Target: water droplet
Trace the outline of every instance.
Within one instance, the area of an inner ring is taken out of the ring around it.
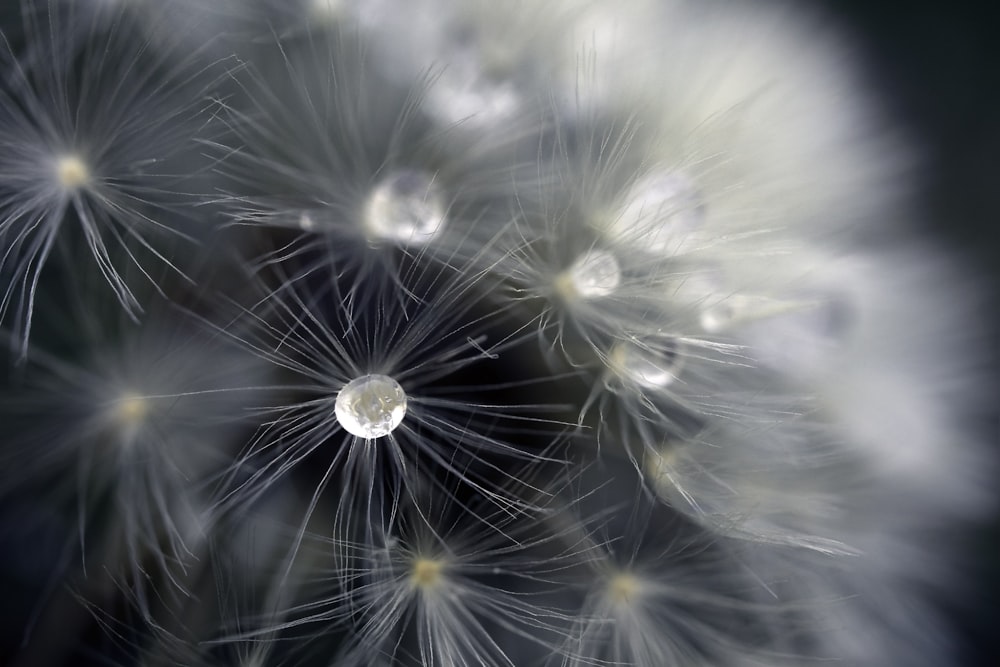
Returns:
[[[672,340],[664,344],[654,347],[632,343],[619,343],[612,350],[608,363],[611,369],[619,376],[641,386],[652,389],[663,388],[672,383],[676,378],[682,362],[682,356],[679,349],[679,344]]]
[[[407,396],[398,382],[388,376],[377,374],[372,374],[359,377],[346,384],[336,397],[335,406],[335,415],[341,426],[352,435],[369,439],[375,439],[388,435],[400,424],[407,411]]]
[[[371,240],[397,242],[410,245],[426,244],[441,233],[445,220],[445,207],[442,195],[431,176],[423,172],[406,169],[391,173],[378,184],[370,194],[363,216],[364,229]]]
[[[566,270],[557,277],[556,284],[557,291],[566,299],[580,297],[585,299],[605,296],[611,293],[621,284],[621,273],[618,261],[611,253],[600,250],[591,250],[581,256]]]

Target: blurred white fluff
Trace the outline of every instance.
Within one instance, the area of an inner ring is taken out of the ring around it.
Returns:
[[[20,470],[17,479],[6,479],[0,489],[0,496],[23,493],[36,484],[46,489],[46,502],[79,522],[72,536],[78,541],[84,570],[107,571],[116,585],[131,586],[143,614],[149,614],[148,586],[152,578],[167,583],[158,593],[169,597],[184,589],[183,574],[197,561],[217,517],[211,499],[215,483],[227,469],[247,429],[246,416],[265,373],[252,357],[223,346],[187,322],[176,322],[163,300],[151,300],[151,314],[141,325],[132,322],[105,300],[87,298],[85,289],[70,288],[69,316],[46,304],[43,322],[56,323],[59,333],[48,332],[52,353],[37,343],[19,381],[8,389],[2,405],[11,428],[0,448],[4,468]]]

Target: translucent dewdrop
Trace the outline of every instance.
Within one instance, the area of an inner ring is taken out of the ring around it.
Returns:
[[[619,343],[611,351],[608,361],[609,368],[620,377],[645,388],[656,389],[666,387],[675,381],[681,365],[682,358],[677,346],[673,345],[660,349],[649,348],[635,343]]]
[[[368,198],[363,214],[363,227],[370,240],[396,242],[408,245],[423,245],[434,239],[442,231],[445,220],[445,206],[443,198],[432,177],[424,172],[409,169],[392,172],[375,187]]]
[[[386,436],[398,427],[407,412],[407,396],[398,382],[387,376],[379,374],[371,374],[356,378],[345,385],[338,394],[335,401],[335,415],[340,425],[352,435],[370,440]]]
[[[687,177],[677,172],[667,170],[655,172],[635,183],[625,198],[625,202],[608,228],[608,232],[619,240],[650,251],[670,255],[684,254],[696,248],[705,218],[705,206],[694,183]]]
[[[605,296],[617,289],[621,282],[621,271],[618,261],[611,253],[601,250],[591,250],[581,256],[567,269],[556,277],[556,292],[565,299],[572,300],[578,297],[587,299]]]
[[[56,177],[60,185],[67,190],[75,190],[87,184],[90,179],[90,171],[82,159],[78,155],[70,154],[59,157],[56,161],[55,167]]]

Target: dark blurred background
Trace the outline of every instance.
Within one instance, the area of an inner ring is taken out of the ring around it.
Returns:
[[[995,388],[1000,374],[996,351],[1000,346],[1000,214],[1000,72],[1000,24],[995,17],[997,3],[977,0],[889,2],[874,0],[825,0],[823,5],[835,19],[841,20],[860,51],[868,84],[883,95],[881,102],[918,148],[923,163],[916,189],[922,218],[917,221],[942,244],[953,247],[975,279],[988,291],[983,335],[988,337],[989,357],[983,360],[983,368]],[[959,663],[964,667],[988,667],[1000,664],[1000,516],[996,514],[972,539],[968,574],[976,594],[952,613],[964,652]],[[1000,456],[1000,397],[995,389],[979,426],[991,449]]]
[[[1000,150],[1000,41],[994,16],[995,3],[974,0],[940,3],[918,0],[909,3],[869,2],[862,0],[825,0],[832,15],[842,18],[865,54],[869,80],[884,94],[883,103],[890,106],[891,115],[905,125],[904,129],[920,146],[927,161],[929,182],[922,189],[927,220],[937,232],[977,257],[996,277],[997,217],[1000,212],[1000,184],[996,157]]]

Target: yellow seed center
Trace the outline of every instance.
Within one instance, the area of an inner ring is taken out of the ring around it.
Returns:
[[[148,403],[146,399],[138,395],[132,394],[127,394],[120,399],[115,406],[114,415],[117,421],[123,425],[137,425],[145,418],[148,413],[149,409]]]
[[[640,592],[640,583],[632,574],[622,573],[612,577],[609,583],[608,590],[609,597],[612,604],[617,605],[629,604],[637,598]]]
[[[435,585],[440,581],[444,565],[442,561],[426,558],[419,558],[414,562],[411,574],[411,580],[414,586],[422,588],[428,588]]]
[[[563,300],[569,302],[576,300],[579,296],[579,292],[570,271],[566,270],[557,274],[553,282],[554,292]]]
[[[90,172],[86,165],[78,155],[67,155],[59,158],[56,165],[56,173],[60,184],[67,189],[76,189],[86,184],[90,179]]]

